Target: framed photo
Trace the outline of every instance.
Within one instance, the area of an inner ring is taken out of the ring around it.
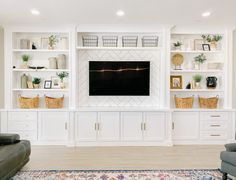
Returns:
[[[180,75],[171,75],[170,78],[170,88],[173,89],[182,89],[182,76]]]
[[[204,43],[203,39],[195,39],[194,42],[194,50],[203,50],[202,44],[204,44]]]
[[[51,89],[52,87],[52,80],[45,80],[44,83],[44,89]]]
[[[33,89],[34,88],[33,85],[32,81],[27,81],[27,85],[29,89]]]
[[[41,40],[41,49],[48,49],[49,39],[48,37],[42,37]]]
[[[55,89],[59,89],[60,87],[60,79],[59,78],[55,76],[56,77],[51,77],[52,84],[52,88]]]
[[[208,44],[202,44],[203,51],[210,51],[210,45]]]
[[[59,43],[60,49],[68,49],[68,37],[60,37],[59,39]]]

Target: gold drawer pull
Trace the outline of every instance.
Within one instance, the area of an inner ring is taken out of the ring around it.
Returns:
[[[210,136],[214,137],[218,137],[222,135],[216,134],[211,134]]]
[[[220,125],[213,124],[213,125],[210,126],[212,127],[220,127]]]
[[[211,115],[211,117],[215,118],[220,117],[222,116],[218,115]]]

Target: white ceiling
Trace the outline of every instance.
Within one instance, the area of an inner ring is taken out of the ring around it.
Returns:
[[[236,0],[0,0],[0,24],[77,24],[136,24],[143,25],[158,24],[193,25],[202,25],[206,24],[217,25],[236,25]],[[33,16],[29,10],[33,8],[37,9],[42,13],[38,16]],[[126,15],[123,17],[117,17],[115,12],[119,9],[124,10]],[[202,18],[200,14],[206,11],[212,12],[211,16],[207,18]]]

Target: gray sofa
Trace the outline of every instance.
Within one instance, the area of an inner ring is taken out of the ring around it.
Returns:
[[[31,151],[30,142],[25,140],[20,140],[20,139],[19,135],[15,134],[0,134],[0,178],[1,180],[5,180],[9,179],[14,176],[16,172],[20,170],[29,160],[29,158]]]
[[[226,180],[228,174],[233,176],[236,177],[236,143],[230,143],[232,144],[227,144],[225,145],[226,151],[221,152],[220,157],[222,161],[221,164],[221,170],[223,173],[223,180]]]

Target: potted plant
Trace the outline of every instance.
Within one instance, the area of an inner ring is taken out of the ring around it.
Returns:
[[[38,89],[40,87],[41,79],[42,78],[39,78],[35,77],[32,82],[35,89]]]
[[[195,83],[195,87],[198,89],[201,88],[200,81],[201,83],[202,77],[200,74],[197,74],[193,76],[193,79]]]
[[[182,45],[183,44],[179,41],[178,41],[174,43],[173,43],[175,50],[180,50]]]
[[[210,43],[211,50],[217,50],[217,46],[218,42],[222,40],[223,37],[220,35],[202,35],[202,39],[203,37],[204,42],[206,42]]]
[[[51,35],[49,38],[49,43],[48,41],[49,49],[53,50],[54,49],[56,44],[58,41],[57,37],[55,36],[57,35]]]
[[[23,63],[21,66],[22,69],[27,69],[28,67],[28,62],[30,58],[30,55],[24,54],[21,56]]]
[[[203,53],[199,55],[195,57],[194,56],[195,64],[195,69],[199,70],[200,69],[200,65],[204,63],[206,61],[206,57]]]
[[[68,77],[69,73],[68,72],[64,72],[64,71],[60,73],[57,73],[57,75],[60,79],[61,81],[60,86],[63,90],[65,88],[64,79],[64,78]]]

